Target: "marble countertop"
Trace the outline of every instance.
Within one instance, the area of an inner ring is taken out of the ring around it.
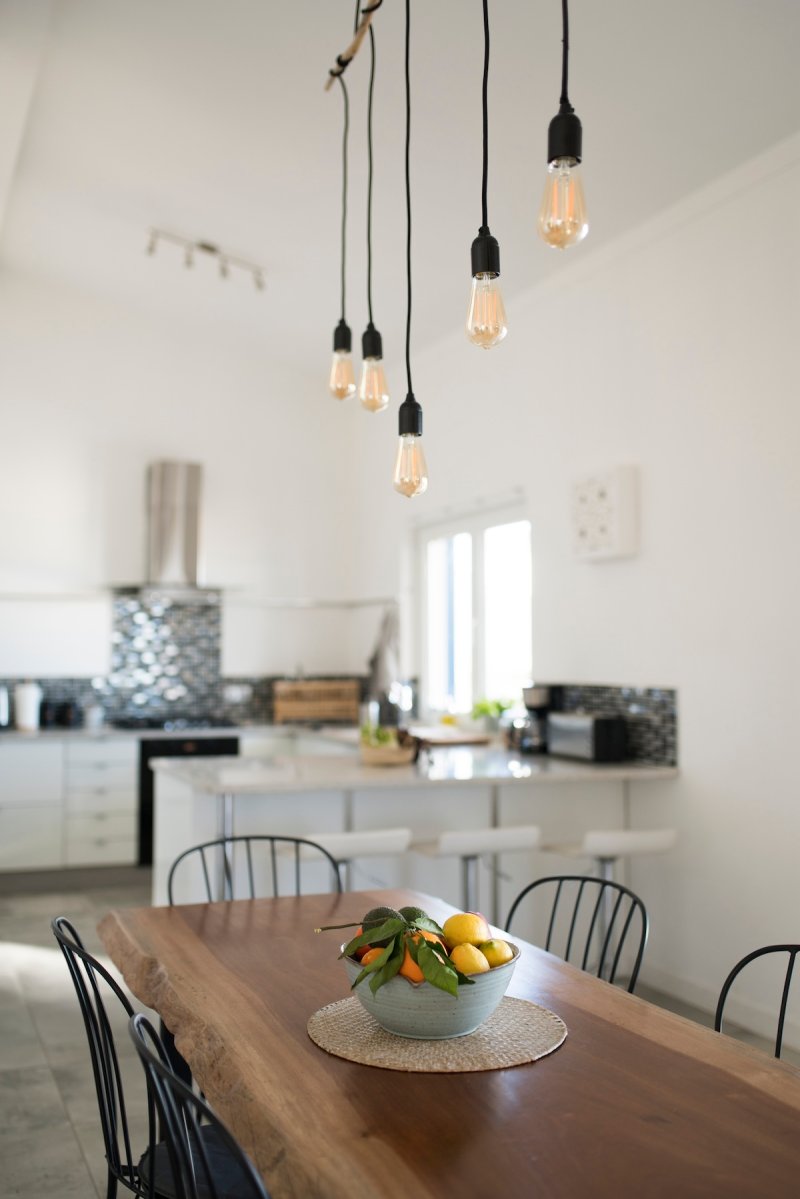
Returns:
[[[155,772],[184,782],[197,791],[208,794],[255,794],[318,791],[349,791],[436,786],[543,784],[580,782],[669,780],[678,777],[678,768],[633,763],[597,764],[534,756],[522,756],[497,748],[458,747],[434,750],[421,755],[416,766],[364,766],[356,756],[303,756],[264,758],[207,757],[199,758],[156,758],[149,763]]]

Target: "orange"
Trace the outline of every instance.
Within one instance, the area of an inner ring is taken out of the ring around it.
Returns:
[[[357,948],[352,955],[358,960],[362,960],[371,947],[368,945]],[[355,938],[363,934],[363,929],[360,925],[355,934]]]
[[[421,969],[414,961],[410,954],[408,947],[404,947],[404,959],[398,973],[414,983],[420,983],[424,981],[424,976]],[[415,942],[419,940],[420,936],[429,941],[441,943],[441,939],[435,934],[426,930],[420,930],[413,935]]]
[[[383,951],[383,949],[379,947],[375,947],[371,948],[368,948],[361,959],[360,959],[362,967],[368,965],[376,959]]]

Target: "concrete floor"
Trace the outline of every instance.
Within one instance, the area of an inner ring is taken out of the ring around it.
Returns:
[[[111,908],[148,905],[150,898],[150,871],[137,869],[111,869],[0,877],[0,1172],[0,1199],[23,1195],[32,1199],[102,1199],[106,1192],[106,1170],[93,1081],[83,1025],[67,967],[50,930],[50,920],[58,914],[70,918],[90,950],[114,971],[102,953],[95,929],[100,918]],[[124,1012],[110,1010],[126,1083],[126,1095],[135,1154],[143,1152],[147,1142],[144,1077],[128,1037]],[[637,995],[710,1027],[711,1015],[639,985]],[[761,1039],[742,1032],[743,1038],[771,1053],[771,1047]],[[800,1054],[785,1057],[800,1065]]]

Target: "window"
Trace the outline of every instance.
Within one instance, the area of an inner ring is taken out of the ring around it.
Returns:
[[[522,687],[530,680],[532,665],[532,592],[531,525],[519,512],[497,511],[420,530],[419,540],[422,605],[422,707],[429,712],[468,713],[476,699],[483,697],[513,701],[520,699]]]

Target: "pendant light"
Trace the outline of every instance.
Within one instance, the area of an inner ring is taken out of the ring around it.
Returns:
[[[487,201],[488,167],[488,78],[490,45],[489,30],[488,0],[483,0],[484,42],[484,62],[482,96],[483,127],[482,210],[482,224],[471,248],[472,289],[466,324],[467,337],[474,344],[487,350],[500,343],[507,334],[506,315],[498,281],[500,273],[499,248],[497,240],[491,235],[488,225]]]
[[[399,410],[399,442],[395,464],[393,483],[397,491],[409,498],[422,494],[427,490],[428,480],[427,466],[421,441],[422,433],[422,410],[413,393],[410,360],[410,338],[412,303],[411,252],[410,138],[410,0],[405,0],[405,68],[406,114],[405,168],[407,223],[406,265],[407,269],[407,312],[405,352],[406,356],[407,394]]]
[[[371,412],[382,412],[389,404],[389,393],[383,365],[382,339],[373,322],[372,297],[372,240],[371,235],[372,213],[373,155],[372,120],[375,71],[375,45],[373,28],[369,26],[370,51],[370,71],[368,93],[367,123],[368,171],[367,202],[367,297],[369,320],[362,338],[362,353],[363,359],[359,390],[359,397],[364,408]],[[369,12],[380,6],[381,0],[364,11]]]
[[[344,110],[343,135],[342,206],[341,239],[341,316],[333,334],[333,357],[329,382],[329,390],[336,399],[343,400],[352,396],[356,389],[351,352],[352,348],[352,338],[351,331],[345,320],[346,229],[347,207],[347,156],[349,125],[349,102],[347,89],[340,72],[337,77],[342,90]]]
[[[580,169],[582,150],[582,126],[568,98],[568,68],[569,44],[568,0],[562,0],[562,81],[559,112],[551,121],[548,132],[548,163],[546,184],[538,221],[539,234],[551,247],[564,250],[584,239],[589,228]]]

